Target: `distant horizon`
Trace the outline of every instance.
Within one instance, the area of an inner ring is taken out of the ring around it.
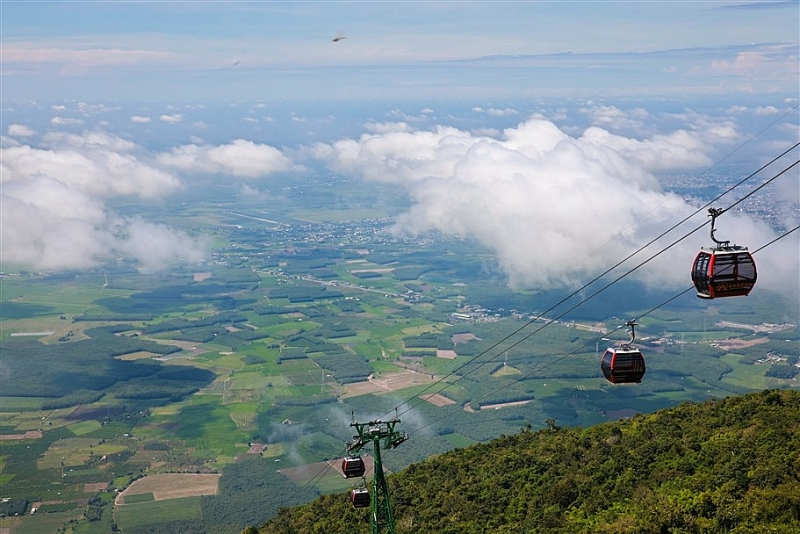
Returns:
[[[268,2],[45,2],[12,0],[1,3],[3,99],[176,100],[272,99],[302,102],[456,98],[487,99],[503,98],[676,95],[797,93],[800,3],[790,1],[710,2]]]

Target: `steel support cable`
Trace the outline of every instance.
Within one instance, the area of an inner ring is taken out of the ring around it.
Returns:
[[[503,349],[506,351],[517,346],[532,336],[598,295],[613,285],[648,263],[707,225],[711,222],[706,221],[683,236],[613,280],[584,299],[574,305],[554,318],[550,319],[537,329],[521,338]],[[410,404],[414,397],[403,403],[410,406],[399,415],[404,414],[424,402],[419,396],[473,362],[512,337],[548,312],[544,312],[528,322],[475,357],[419,393],[415,397],[420,399],[414,404]],[[723,210],[726,212],[751,196],[799,164],[800,160],[796,161],[774,176]],[[455,380],[442,386],[437,392],[438,393],[498,358],[502,352],[498,353],[466,373],[462,374]],[[604,273],[606,274],[651,244],[655,241],[693,216],[700,210],[689,216],[669,230],[632,254]],[[604,275],[600,275],[591,282],[585,285],[585,288]],[[552,310],[556,306],[551,307],[548,311]],[[559,304],[568,298],[567,296]]]
[[[798,147],[800,143],[797,143],[754,172],[699,208],[689,215],[605,271],[546,310],[530,320],[474,357],[399,405],[409,404],[416,398],[430,390],[473,363],[516,335],[574,296],[581,292],[648,247],[742,184],[785,155],[792,150]],[[522,342],[606,289],[618,281],[708,224],[707,220],[704,224],[684,236],[644,262],[638,265],[591,295],[516,342],[500,351],[494,356],[484,361],[468,372],[461,375],[454,381],[446,383],[435,392],[438,393],[484,366],[496,360],[501,353],[518,345]],[[723,211],[731,209],[797,165],[800,161],[798,160],[735,202]],[[421,400],[401,413],[403,414],[425,401]]]
[[[545,369],[562,361],[568,357],[583,351],[587,347],[602,339],[598,337],[587,342],[583,345],[572,351],[546,363],[536,368],[527,374],[515,379],[507,384],[480,397],[477,401],[482,400],[505,389],[510,386],[535,375]],[[309,487],[314,485],[326,475],[333,467],[330,461],[323,470],[299,488],[289,497],[289,501]],[[692,290],[694,286],[691,286],[673,296],[635,318],[634,322],[640,320]],[[800,229],[800,225],[798,225],[751,252],[755,254]],[[436,418],[413,430],[422,430],[443,419],[451,414],[454,410]],[[624,325],[603,334],[603,337],[623,329]],[[347,454],[344,450],[342,456],[337,457],[335,461]],[[694,230],[696,231],[706,225],[703,225]]]
[[[784,112],[782,115],[760,130],[716,162],[698,178],[701,178],[709,173],[710,171],[735,154],[745,146],[753,141],[766,131],[782,120],[790,113],[798,109],[799,104]],[[634,227],[649,216],[655,209],[664,205],[670,199],[668,199],[652,208],[645,215],[626,227],[620,230],[608,240],[588,254],[576,264],[581,264],[603,248],[615,238],[621,236],[628,230]],[[790,151],[798,146],[798,143],[751,174],[744,181],[748,180],[782,157]],[[713,202],[721,197],[717,197]],[[731,190],[729,189],[724,195]]]
[[[532,377],[545,369],[562,361],[571,356],[581,352],[586,348],[599,341],[604,337],[624,329],[626,325],[622,325],[606,333],[601,336],[588,341],[576,349],[541,365],[525,375],[515,378],[510,382],[478,398],[476,402],[480,401],[509,387],[521,381]],[[636,317],[632,321],[637,321],[649,315],[694,289],[694,285],[681,291],[673,296]],[[800,230],[800,225],[793,227],[752,252],[754,254],[768,247],[798,230]],[[424,425],[413,429],[417,431],[422,430],[443,419],[449,416],[457,410],[463,409],[458,407],[441,416],[430,421]]]
[[[541,318],[546,314],[559,306],[591,285],[626,261],[640,252],[682,224],[708,206],[744,183],[795,148],[799,147],[800,143],[797,143],[784,152],[770,161],[724,192],[660,235],[635,251],[624,259],[602,273],[580,288],[558,302],[516,330],[482,352],[444,377],[441,378],[418,394],[418,396],[470,364],[505,341],[509,339]],[[613,282],[571,308],[546,324],[505,349],[512,348],[524,341],[565,314],[592,298],[612,285],[638,268],[666,250],[665,249],[644,262]],[[481,400],[488,395],[498,392],[516,382],[529,377],[577,352],[578,350],[587,347],[587,343],[575,351],[569,353],[536,369],[530,373],[478,399]],[[291,499],[298,495],[308,487],[313,485],[320,480],[333,468],[332,463],[328,462],[326,468],[295,491],[290,497]],[[789,113],[799,107],[796,106],[785,113],[740,146],[730,154],[726,155],[719,163],[725,160],[759,135],[781,120]],[[638,317],[637,319],[645,316],[681,296],[692,289],[692,286]],[[753,254],[765,248],[789,234],[800,229],[800,225],[776,238],[753,252]],[[753,191],[732,205],[725,209],[725,212],[738,204],[776,178],[776,176]],[[484,365],[492,361],[499,356],[499,354],[469,372],[472,373]],[[682,237],[678,242],[681,241],[704,226],[704,224]],[[421,430],[442,418],[433,421],[417,429]],[[786,169],[778,175],[782,174],[799,163],[795,162],[793,165]],[[590,257],[603,247],[600,247],[586,257]],[[606,333],[613,333],[623,328],[623,326]],[[400,405],[409,403],[415,397],[412,397]],[[440,392],[452,383],[448,383],[438,391]],[[417,405],[410,407],[402,413],[406,413]],[[466,376],[466,374],[457,379],[454,383]],[[344,456],[338,456],[335,461]],[[346,450],[342,454],[346,454]],[[590,343],[597,341],[593,340]]]
[[[343,458],[343,455],[347,453],[346,447],[341,456],[337,456],[332,462],[326,462],[327,466],[304,484],[296,489],[294,493],[287,498],[287,502],[289,502],[309,487],[313,486],[323,478],[333,467],[333,463],[339,459]]]

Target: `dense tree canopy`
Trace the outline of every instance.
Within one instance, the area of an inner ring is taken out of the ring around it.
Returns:
[[[621,421],[584,428],[550,428],[536,432],[527,431],[464,449],[457,449],[416,464],[389,478],[398,533],[436,534],[507,533],[732,533],[800,533],[800,392],[769,390],[758,393],[695,404],[690,403]],[[367,532],[368,512],[351,508],[346,495],[325,496],[302,507],[282,510],[277,517],[259,528],[262,534]]]

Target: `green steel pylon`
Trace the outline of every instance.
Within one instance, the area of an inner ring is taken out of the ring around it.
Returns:
[[[381,456],[381,441],[387,450],[398,446],[408,439],[408,435],[395,430],[395,426],[400,422],[396,417],[390,421],[385,422],[377,420],[366,423],[353,422],[350,426],[354,427],[358,433],[347,446],[348,453],[356,453],[369,443],[373,444],[374,466],[374,473],[370,503],[371,515],[371,534],[395,534],[394,519],[385,476],[383,470]]]

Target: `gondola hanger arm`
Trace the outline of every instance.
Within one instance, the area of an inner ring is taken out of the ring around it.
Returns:
[[[626,326],[629,326],[631,329],[630,336],[630,340],[628,344],[626,345],[630,346],[634,342],[635,338],[635,327],[637,323],[633,320],[630,320],[626,322]]]
[[[718,247],[728,247],[731,241],[722,241],[718,240],[715,236],[716,229],[715,228],[715,224],[716,218],[723,214],[727,210],[719,208],[709,208],[709,216],[712,218],[711,223],[710,237]]]

